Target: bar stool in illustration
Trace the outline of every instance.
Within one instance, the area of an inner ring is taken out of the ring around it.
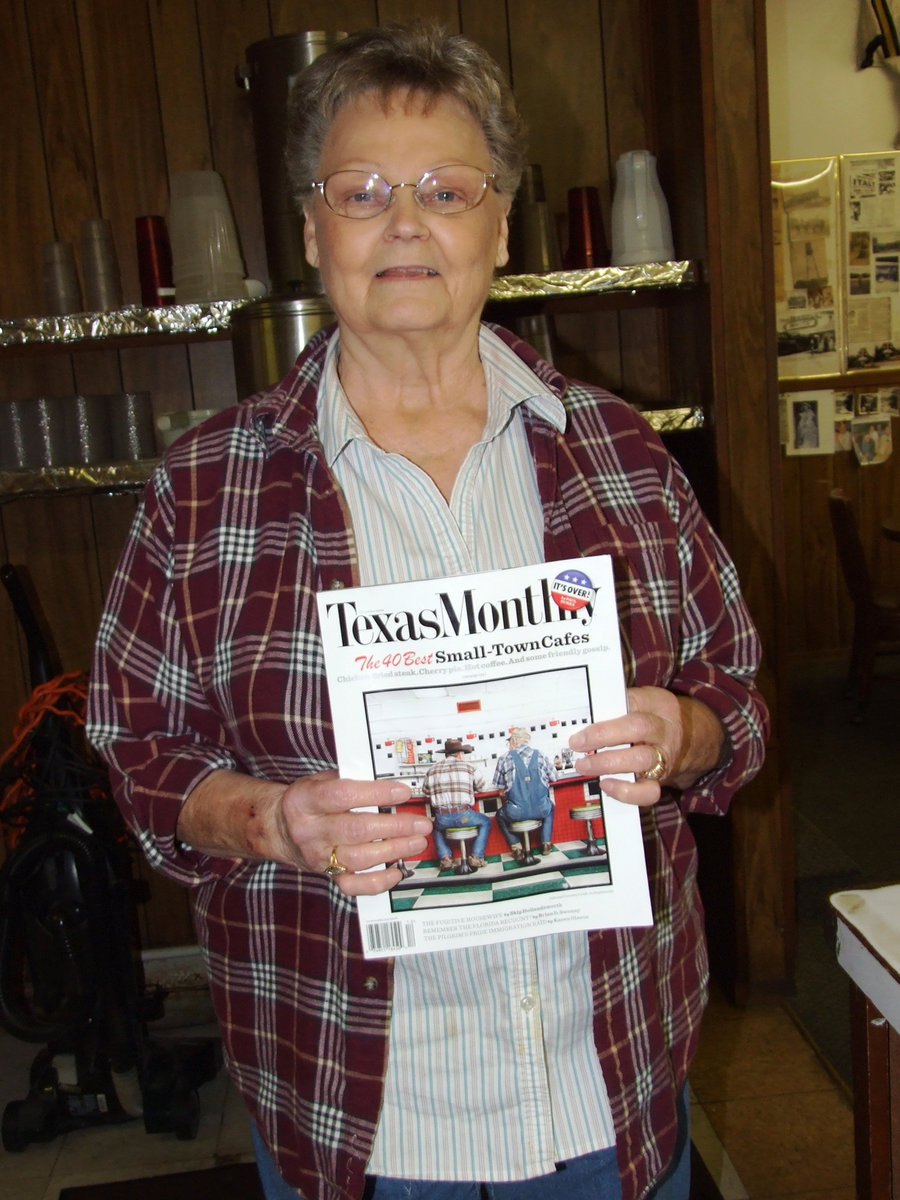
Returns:
[[[459,843],[460,859],[452,868],[457,875],[465,875],[473,873],[478,869],[469,865],[468,842],[474,842],[478,832],[477,827],[468,826],[464,827],[451,827],[444,830],[444,834],[448,841]]]
[[[597,842],[593,826],[593,820],[602,819],[602,807],[599,803],[570,807],[570,816],[575,820],[584,821],[586,826],[585,854],[592,856],[604,855],[605,851]]]
[[[535,855],[530,844],[530,834],[542,827],[542,820],[530,818],[509,822],[509,828],[519,836],[522,842],[523,857],[517,860],[517,866],[533,866],[538,864],[539,860]]]

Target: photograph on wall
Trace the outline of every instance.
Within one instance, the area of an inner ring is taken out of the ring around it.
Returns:
[[[877,391],[865,390],[856,393],[856,415],[861,416],[868,416],[876,414],[879,410],[879,400]]]
[[[894,152],[876,155],[845,155],[841,157],[841,193],[843,205],[845,236],[843,259],[847,277],[845,326],[848,370],[896,365],[900,358],[900,189],[898,185],[899,156]]]
[[[878,389],[878,413],[896,417],[900,416],[900,387],[884,387]]]
[[[857,460],[861,466],[875,465],[885,462],[892,454],[892,441],[891,418],[879,416],[873,419],[867,418],[854,418],[852,429],[852,438]]]
[[[833,392],[824,390],[788,394],[782,397],[784,441],[786,453],[790,455],[814,455],[835,453],[835,409]]]
[[[845,417],[835,417],[834,424],[834,436],[835,452],[849,452],[854,449],[854,445],[852,435],[852,420]]]
[[[840,373],[843,365],[840,282],[838,176],[838,158],[785,160],[772,164],[772,205],[778,369],[779,378],[799,378]],[[861,260],[867,256],[869,249],[861,244],[856,249]]]

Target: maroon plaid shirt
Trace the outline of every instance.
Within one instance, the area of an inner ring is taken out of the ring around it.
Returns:
[[[354,904],[322,877],[277,864],[205,857],[178,843],[174,833],[183,798],[214,768],[230,768],[282,782],[335,765],[331,718],[316,617],[315,592],[356,583],[353,533],[337,486],[325,464],[316,431],[316,395],[328,333],[316,337],[288,377],[271,392],[225,410],[175,445],[150,482],[112,586],[99,632],[89,707],[89,734],[110,765],[119,803],[152,864],[189,887],[230,1068],[286,1179],[314,1200],[353,1200],[360,1196],[380,1103],[392,992],[391,960],[364,960]],[[729,761],[679,797],[671,793],[642,816],[656,925],[591,934],[596,1044],[612,1104],[625,1200],[641,1196],[672,1155],[676,1127],[675,1100],[687,1074],[705,1001],[707,973],[702,911],[696,887],[696,851],[683,811],[725,812],[735,790],[760,768],[767,729],[766,709],[753,685],[760,649],[730,562],[660,440],[628,405],[602,390],[568,382],[515,337],[498,331],[545,384],[562,395],[569,415],[565,436],[525,411],[543,506],[547,559],[606,553],[614,557],[626,674],[631,684],[664,686],[703,701],[721,717],[731,743]]]

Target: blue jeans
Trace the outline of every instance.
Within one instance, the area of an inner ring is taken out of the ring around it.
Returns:
[[[691,1183],[691,1154],[689,1086],[685,1084],[678,1098],[678,1134],[672,1161],[667,1172],[648,1195],[647,1200],[689,1200]]]
[[[387,1177],[370,1177],[364,1200],[482,1200],[485,1196],[492,1200],[621,1200],[621,1190],[615,1148],[610,1148],[567,1161],[564,1169],[532,1180],[489,1184],[403,1180]],[[690,1147],[688,1090],[686,1085],[679,1099],[679,1132],[674,1158],[668,1174],[650,1193],[648,1200],[690,1200]],[[302,1200],[301,1194],[282,1179],[254,1124],[250,1125],[264,1200]]]
[[[526,819],[538,819],[542,821],[541,836],[542,843],[547,844],[551,843],[554,812],[554,807],[548,795],[538,804],[520,804],[510,801],[501,806],[497,814],[498,823],[507,842],[512,847],[521,844],[520,837],[508,827],[513,822]]]
[[[373,1177],[364,1200],[621,1200],[621,1189],[615,1149],[611,1148],[568,1160],[553,1173],[528,1180],[496,1183],[444,1182],[405,1180],[386,1177]]]
[[[477,827],[477,833],[470,854],[475,857],[483,857],[491,827],[491,818],[477,810],[444,810],[435,808],[433,812],[434,816],[433,835],[436,848],[440,857],[452,857],[451,849],[443,831],[449,828],[460,827]]]

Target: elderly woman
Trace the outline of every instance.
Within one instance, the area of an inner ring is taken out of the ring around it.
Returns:
[[[731,564],[659,439],[627,405],[604,391],[569,382],[518,339],[479,320],[494,269],[506,262],[509,211],[523,160],[521,126],[500,71],[475,44],[425,28],[389,28],[349,36],[305,71],[293,91],[288,157],[305,216],[306,255],[319,270],[338,323],[315,337],[279,386],[222,412],[172,447],[148,487],[108,599],[96,650],[89,733],[108,761],[121,807],[153,865],[189,886],[230,1071],[253,1115],[267,1196],[340,1197],[644,1197],[686,1162],[683,1096],[706,993],[706,960],[688,811],[720,812],[761,763],[767,715],[753,684],[759,649]],[[365,961],[352,897],[393,887],[400,871],[366,869],[424,851],[431,822],[404,809],[405,786],[338,778],[314,596],[320,590],[481,570],[598,553],[614,556],[629,711],[572,736],[584,775],[634,774],[603,784],[609,796],[641,806],[655,927],[549,936],[466,950]],[[683,1182],[663,1183],[660,1195],[688,1195]]]

